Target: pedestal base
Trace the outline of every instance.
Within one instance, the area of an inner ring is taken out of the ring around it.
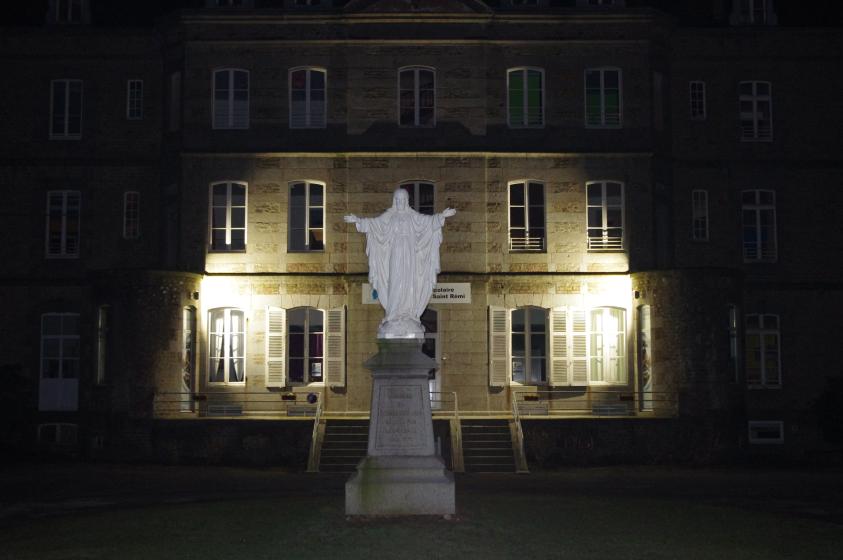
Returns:
[[[451,515],[455,513],[455,491],[453,474],[446,469],[441,459],[436,456],[368,456],[357,466],[357,472],[346,482],[346,515]]]

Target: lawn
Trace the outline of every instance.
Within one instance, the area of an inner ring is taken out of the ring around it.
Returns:
[[[615,559],[764,559],[840,559],[843,549],[843,531],[839,525],[810,519],[673,499],[576,495],[567,497],[527,493],[504,492],[488,495],[458,495],[458,514],[452,521],[437,518],[346,520],[341,495],[228,500],[112,509],[17,520],[0,529],[0,558],[17,560],[172,559],[230,560],[291,559],[403,559],[422,558],[497,559],[528,558]]]

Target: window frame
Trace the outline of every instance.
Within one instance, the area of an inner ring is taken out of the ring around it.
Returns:
[[[45,258],[52,259],[76,259],[80,257],[81,249],[81,217],[82,213],[81,202],[81,192],[77,190],[55,190],[53,191],[47,191],[46,210]],[[60,229],[61,233],[59,243],[61,249],[57,252],[51,252],[50,247],[50,237],[52,220],[51,211],[51,197],[56,195],[61,196],[61,211],[59,217],[61,221]],[[77,236],[76,243],[76,247],[74,252],[69,252],[67,248],[68,237],[68,197],[75,194],[77,200],[76,211],[76,232]]]
[[[526,178],[507,182],[507,240],[510,253],[547,253],[547,191],[545,182]],[[543,234],[540,239],[541,243],[540,248],[533,247],[529,214],[530,208],[535,205],[530,203],[530,190],[529,186],[535,184],[540,185],[542,190],[542,228]],[[524,189],[524,204],[513,206],[512,199],[512,188],[516,185],[522,185]],[[524,222],[524,227],[512,227],[512,208],[523,208]],[[519,238],[513,237],[512,233],[513,229],[523,229],[527,237]],[[522,239],[523,247],[516,249],[514,239]]]
[[[248,203],[249,193],[248,184],[244,181],[228,180],[214,182],[209,185],[209,201],[208,206],[209,210],[208,227],[209,236],[208,241],[208,253],[246,253],[248,246]],[[232,227],[232,211],[236,208],[240,208],[239,205],[235,207],[232,202],[232,185],[243,187],[244,191],[244,201],[243,205],[244,221],[243,227]],[[226,195],[226,206],[214,206],[214,187],[227,184]],[[225,226],[221,228],[220,227],[214,228],[213,213],[215,208],[225,208]],[[225,230],[225,248],[214,248],[213,241],[213,234],[215,230]],[[232,232],[235,230],[243,230],[243,248],[231,248]]]
[[[741,191],[741,216],[742,250],[743,262],[748,264],[759,263],[777,263],[778,255],[777,228],[776,195],[775,191],[768,189],[747,189]],[[769,241],[772,245],[772,249],[764,250],[762,240],[763,234],[762,215],[765,211],[771,213],[770,237]],[[751,244],[746,239],[746,234],[749,229],[755,232],[754,252],[756,256],[752,258]],[[745,223],[746,212],[751,212],[755,214],[754,224]],[[754,193],[754,203],[746,203],[744,199],[747,193]],[[762,197],[764,193],[771,194],[772,203],[762,203]]]
[[[782,389],[781,345],[780,316],[776,314],[762,313],[752,313],[745,316],[745,339],[744,348],[745,352],[744,359],[748,361],[751,350],[750,337],[758,337],[759,367],[759,381],[755,382],[750,380],[750,367],[745,363],[745,375],[748,389]],[[772,337],[775,341],[775,359],[777,379],[772,382],[768,380],[767,363],[767,337]],[[766,325],[771,319],[775,319],[775,327],[770,327]],[[752,317],[757,317],[758,327],[750,326],[753,322]]]
[[[532,305],[524,305],[509,310],[509,355],[510,367],[509,384],[513,386],[545,386],[550,384],[550,346],[551,342],[550,323],[550,309]],[[537,334],[544,334],[544,355],[535,358],[543,360],[544,366],[544,379],[535,382],[532,373],[534,356],[532,354],[532,337]],[[515,356],[513,349],[513,341],[516,334],[524,335],[524,354],[523,358],[524,370],[524,381],[516,381],[514,372]],[[538,311],[544,315],[544,333],[533,333],[531,325],[530,314]],[[513,330],[513,314],[518,311],[525,311],[524,331],[517,333]]]
[[[606,179],[608,180],[586,181],[586,239],[588,252],[623,252],[627,244],[625,211],[626,201],[625,183],[621,181]],[[601,185],[601,223],[599,227],[589,225],[589,209],[599,207],[589,203],[589,188],[594,185]],[[620,205],[609,205],[606,190],[609,183],[617,184],[620,188]],[[611,209],[620,209],[620,227],[608,227],[608,214]],[[619,240],[614,237],[609,237],[607,232],[611,229],[621,229],[621,234]],[[599,237],[593,237],[588,234],[592,230],[599,230],[604,233]],[[592,239],[600,239],[600,244],[595,243],[592,247]]]
[[[546,78],[544,69],[540,67],[530,66],[520,66],[507,69],[506,78],[506,94],[507,124],[510,129],[539,129],[545,127],[546,84]],[[530,124],[529,119],[530,112],[528,79],[530,72],[538,72],[541,79],[540,100],[540,105],[539,109],[541,122],[538,124]],[[523,121],[521,124],[513,123],[513,117],[511,109],[511,76],[517,72],[523,73],[523,100],[521,109],[523,112]]]
[[[740,142],[772,142],[774,138],[772,99],[772,85],[771,81],[755,80],[744,80],[739,82],[738,89],[740,138]],[[759,116],[759,105],[766,102],[769,111],[768,124],[768,130],[764,131],[760,125],[763,121]],[[745,119],[745,113],[742,109],[743,103],[751,103],[752,107],[751,116]],[[766,85],[768,94],[758,94],[758,85]],[[750,85],[752,89],[752,94],[745,94],[741,92],[744,85]],[[748,125],[751,121],[751,134],[748,133]]]
[[[407,181],[402,181],[398,186],[408,192],[409,199],[407,204],[414,210],[422,214],[429,215],[435,214],[436,191],[434,182],[425,180],[409,180]],[[432,199],[432,204],[423,206],[430,208],[430,213],[424,212],[418,208],[422,207],[420,203],[421,196],[421,187],[426,187],[430,187]],[[413,187],[411,191],[408,187]]]
[[[244,386],[247,380],[248,350],[248,320],[245,310],[237,307],[216,307],[208,310],[207,315],[208,326],[207,331],[207,351],[205,355],[208,360],[206,382],[212,386],[229,385]],[[223,353],[219,358],[212,355],[214,349],[212,344],[213,336],[218,333],[214,329],[214,312],[223,311],[222,349]],[[212,380],[212,364],[214,359],[220,359],[223,363],[223,380],[217,381]],[[231,360],[242,360],[242,380],[231,380]],[[233,312],[241,314],[242,331],[234,332],[231,328],[231,317]],[[240,335],[242,343],[240,350],[240,356],[233,356],[232,338],[235,335]]]
[[[299,180],[289,182],[287,191],[288,197],[287,222],[288,226],[287,231],[287,253],[320,253],[325,252],[327,244],[326,236],[327,232],[326,221],[326,210],[327,186],[324,182],[312,180]],[[305,220],[304,229],[305,235],[304,248],[294,248],[292,244],[293,242],[293,221],[289,218],[292,211],[292,190],[294,186],[302,184],[305,186]],[[321,228],[310,228],[310,222],[311,208],[321,208],[322,214],[322,224]],[[322,248],[310,249],[310,233],[312,230],[316,231],[321,230],[322,234]],[[316,184],[322,188],[322,205],[311,205],[311,187]]]
[[[83,79],[69,78],[51,80],[50,84],[50,107],[49,140],[81,140],[83,132],[84,104],[84,83]],[[78,84],[79,88],[78,117],[78,132],[70,133],[71,109],[70,103],[71,93],[71,84]],[[60,83],[64,85],[64,95],[62,125],[62,131],[56,131],[54,128],[55,123],[56,85]]]
[[[705,189],[693,189],[691,192],[691,240],[697,242],[708,242],[710,233],[709,230],[709,204],[708,191]]]
[[[693,80],[689,82],[689,116],[691,121],[706,121],[707,115],[706,82],[699,80]]]
[[[628,347],[629,339],[627,325],[627,314],[625,308],[614,306],[599,306],[589,308],[587,313],[588,351],[588,386],[624,386],[629,384]],[[596,331],[594,317],[597,312],[607,317],[611,312],[620,312],[620,317],[618,323],[620,327],[620,331],[610,331],[604,327],[601,331]],[[608,368],[604,365],[602,379],[594,379],[595,372],[594,361],[598,359],[602,360],[604,364],[609,363],[614,359],[619,365],[620,378],[607,380],[606,372]],[[613,357],[609,350],[613,347],[604,342],[600,357],[595,352],[595,345],[594,341],[597,336],[605,337],[610,334],[620,338],[620,342],[616,347],[618,352]]]
[[[134,240],[140,237],[140,191],[125,191],[123,194],[123,239],[130,240]]]
[[[619,129],[623,128],[623,72],[619,67],[609,66],[596,67],[586,68],[583,75],[584,79],[584,116],[585,128],[590,129]],[[606,97],[605,72],[617,72],[618,80],[618,102],[617,123],[608,122],[606,110]],[[599,90],[600,108],[600,122],[596,124],[589,122],[588,74],[591,72],[599,72],[600,76],[600,86]]]
[[[287,317],[286,322],[286,343],[287,353],[286,357],[287,385],[291,387],[312,386],[325,386],[326,366],[326,354],[327,334],[326,330],[328,317],[327,310],[311,306],[299,306],[286,310]],[[301,358],[292,356],[292,346],[291,341],[292,327],[291,313],[297,310],[304,310],[303,339],[303,354]],[[322,352],[320,356],[310,356],[310,334],[321,335]],[[322,331],[310,333],[310,311],[316,311],[322,314]],[[292,360],[302,360],[302,381],[292,381]],[[321,379],[317,381],[311,380],[311,359],[319,360],[321,364]]]
[[[102,304],[97,306],[96,343],[96,385],[104,385],[108,379],[108,366],[109,360],[108,356],[110,336],[111,310],[111,306],[107,304]]]
[[[430,66],[416,65],[411,66],[406,66],[398,68],[397,95],[398,126],[402,128],[435,128],[437,123],[436,114],[437,113],[436,92],[437,81],[436,76],[436,69]],[[428,90],[422,90],[420,84],[420,72],[431,72],[433,78],[432,93],[433,103],[431,107],[432,116],[430,124],[421,124],[420,120],[422,92]],[[406,72],[413,72],[413,122],[410,124],[402,123],[402,92],[410,90],[403,89],[401,85],[402,79],[402,74]]]
[[[226,67],[214,69],[211,76],[212,84],[212,130],[246,130],[250,128],[250,96],[251,78],[249,69]],[[246,82],[245,95],[246,93],[244,122],[236,121],[236,113],[235,109],[237,102],[235,95],[237,91],[242,91],[235,88],[235,77],[238,73],[245,74]],[[217,91],[227,92],[225,101],[221,101],[223,114],[218,119]],[[217,77],[223,73],[227,74],[227,89],[217,89]],[[223,116],[227,122],[219,122]]]
[[[299,66],[288,69],[288,124],[290,129],[323,129],[327,128],[328,105],[328,73],[326,68],[317,66]],[[305,86],[305,112],[304,117],[305,125],[300,125],[294,124],[293,85],[293,73],[299,71],[306,71]],[[312,99],[311,77],[313,72],[319,72],[323,74],[324,88],[324,109],[321,123],[313,123],[314,118],[311,109]]]
[[[144,80],[140,79],[127,79],[126,120],[143,120],[143,106],[144,84]]]
[[[81,376],[80,366],[81,362],[81,314],[73,312],[48,312],[41,314],[40,342],[39,359],[39,380],[49,379],[64,380],[74,380],[78,381]],[[57,357],[59,362],[58,375],[54,377],[45,377],[45,361],[49,358],[45,356],[45,342],[49,339],[58,341],[59,354]],[[61,327],[59,334],[49,334],[45,333],[45,321],[47,317],[61,317]],[[65,340],[75,340],[77,343],[76,347],[77,353],[76,357],[65,358]],[[66,360],[75,361],[76,365],[76,369],[75,376],[67,377],[64,373],[64,363]],[[75,334],[66,332],[64,328],[64,317],[74,317],[76,322],[76,327]]]

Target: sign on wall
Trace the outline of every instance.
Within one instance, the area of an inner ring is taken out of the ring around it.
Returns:
[[[471,283],[438,283],[434,286],[432,295],[429,304],[471,304]],[[362,284],[362,304],[373,304],[377,303],[376,294],[369,283]]]

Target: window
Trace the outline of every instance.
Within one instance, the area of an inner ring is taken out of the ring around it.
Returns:
[[[431,408],[438,409],[442,407],[443,401],[443,396],[441,393],[441,376],[439,373],[439,369],[441,362],[441,347],[439,343],[438,320],[438,311],[427,307],[420,317],[420,321],[424,328],[424,338],[421,349],[424,354],[436,361],[436,367],[428,371],[430,399],[431,399]]]
[[[623,231],[623,220],[624,206],[623,183],[606,181],[587,183],[587,235],[588,251],[622,251],[624,246]]]
[[[752,81],[740,82],[739,93],[741,141],[772,141],[773,130],[772,125],[772,109],[771,86],[770,82]]]
[[[738,308],[734,305],[728,305],[728,327],[729,349],[729,358],[730,368],[734,375],[733,381],[737,383],[739,380],[739,353],[738,328]]]
[[[491,306],[489,310],[489,357],[491,386],[504,386],[510,382],[532,384],[547,383],[554,386],[624,384],[628,382],[626,355],[626,313],[624,309],[611,307],[599,307],[589,310],[561,307],[548,310],[537,307],[522,307],[514,310]]]
[[[136,191],[126,191],[123,197],[123,239],[137,239],[140,235],[139,209],[140,201],[140,193]]]
[[[209,383],[242,383],[245,379],[245,316],[243,311],[235,308],[217,308],[209,311]]]
[[[107,356],[109,335],[110,311],[110,306],[106,305],[100,305],[97,310],[97,363],[96,380],[97,384],[104,384],[107,378]]]
[[[75,258],[79,257],[80,235],[81,196],[79,191],[49,191],[47,195],[46,238],[46,258]]]
[[[83,81],[74,79],[65,79],[63,80],[52,80],[51,85],[51,116],[50,139],[81,139]]]
[[[183,308],[182,319],[182,364],[181,373],[178,385],[180,390],[183,394],[180,404],[180,410],[183,412],[189,412],[193,411],[193,400],[190,395],[194,386],[194,380],[196,348],[196,308],[191,306]]]
[[[325,184],[310,182],[295,182],[290,185],[288,251],[324,251],[324,198]]]
[[[585,122],[587,128],[620,128],[622,124],[622,107],[621,70],[614,68],[598,68],[596,69],[586,69],[585,74]]]
[[[126,115],[128,120],[141,120],[143,117],[143,80],[138,80],[134,79],[127,82],[127,102]]]
[[[435,127],[435,72],[432,68],[416,67],[399,69],[399,122],[400,126],[417,127]]]
[[[268,307],[266,315],[266,387],[281,387],[314,383],[324,383],[329,387],[345,387],[345,308],[323,310],[312,307],[301,307],[290,309]]]
[[[212,125],[214,129],[249,129],[249,72],[241,69],[221,69],[214,71],[213,101],[213,121]]]
[[[522,181],[509,184],[509,237],[510,251],[514,252],[529,251],[545,251],[545,209],[544,186],[541,182],[527,181]]]
[[[169,87],[169,114],[168,127],[170,132],[174,132],[180,130],[181,126],[181,72],[174,72],[170,74]]]
[[[409,198],[409,206],[421,214],[430,215],[434,215],[434,184],[427,182],[414,181],[403,183],[399,186],[408,192]]]
[[[691,195],[692,201],[692,222],[691,227],[692,240],[697,241],[708,241],[709,237],[708,212],[708,194],[706,190],[697,189],[692,191]]]
[[[69,423],[46,423],[38,425],[37,440],[40,444],[45,444],[50,446],[71,447],[77,445],[78,441],[78,425]]]
[[[544,70],[537,68],[515,68],[507,71],[508,112],[508,122],[510,127],[518,128],[533,127],[542,127],[544,123]]]
[[[55,0],[55,21],[58,23],[83,23],[83,0]]]
[[[749,444],[784,444],[784,430],[782,421],[748,421],[748,428]]]
[[[41,347],[40,356],[41,360],[39,398],[39,410],[76,410],[78,406],[78,382],[80,370],[80,344],[79,313],[47,313],[41,316]]]
[[[774,191],[760,190],[747,190],[742,193],[743,262],[775,262],[777,258],[775,195]]]
[[[624,309],[607,307],[592,309],[590,319],[590,378],[592,383],[598,383],[621,384],[626,383],[626,366],[625,313]]]
[[[753,314],[746,316],[745,372],[748,386],[753,387],[779,388],[781,384],[780,367],[779,316],[767,314]]]
[[[543,384],[547,383],[547,330],[548,310],[537,307],[526,307],[512,310],[511,315],[511,378],[513,383],[527,384],[532,385]]]
[[[246,245],[246,221],[247,187],[245,183],[224,182],[211,185],[210,250],[222,252],[229,251],[245,251]]]
[[[313,68],[295,68],[290,70],[289,76],[290,90],[290,128],[324,128],[326,124],[326,89],[327,79],[325,70]]]
[[[691,120],[705,120],[707,115],[706,112],[706,95],[705,82],[701,81],[691,81],[689,84],[690,110],[690,116]]]

